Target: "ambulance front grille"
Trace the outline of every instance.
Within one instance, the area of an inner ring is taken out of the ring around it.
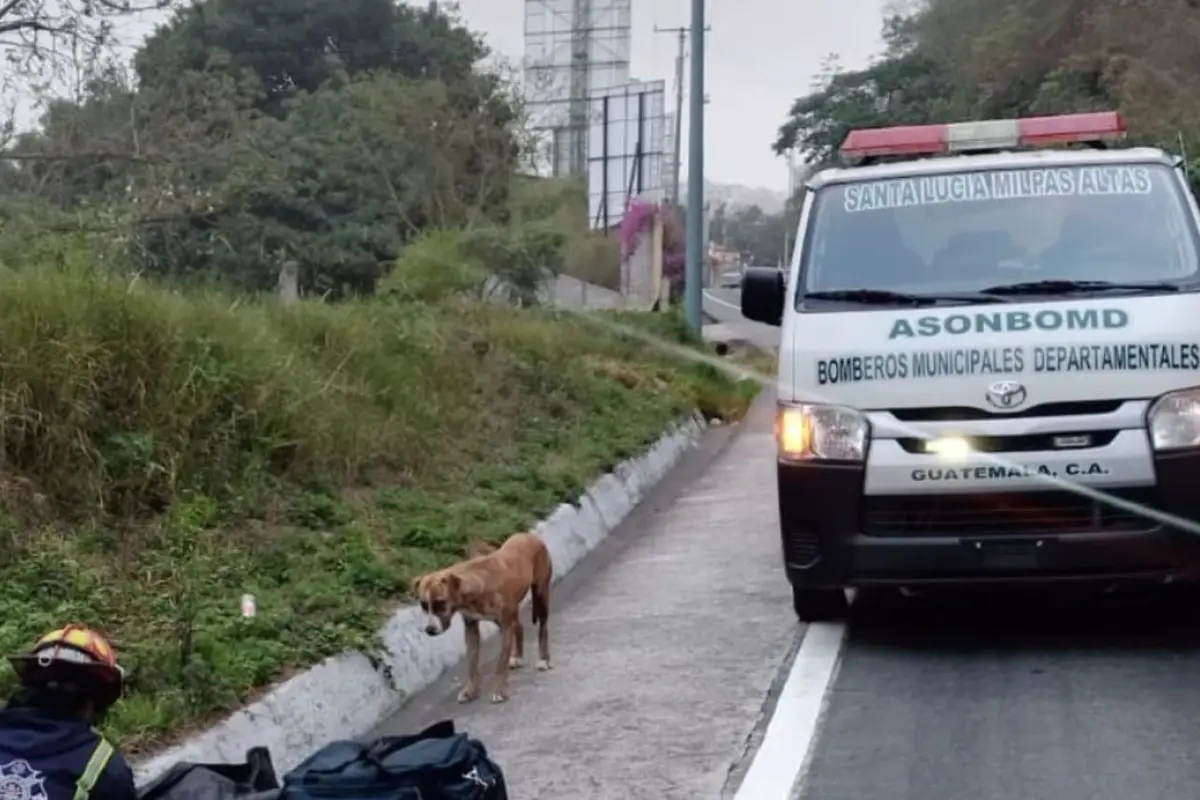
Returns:
[[[1155,521],[1122,507],[1068,491],[1039,491],[1033,492],[948,495],[869,496],[863,497],[862,532],[868,536],[895,537],[1054,535],[1078,533],[1152,530],[1156,525]],[[1153,488],[1110,490],[1109,495],[1137,505],[1152,506],[1155,499]]]
[[[1004,453],[1061,451],[1066,449],[1081,450],[1105,447],[1112,443],[1120,431],[1109,430],[1105,431],[1072,431],[1004,436],[972,435],[967,438],[973,451],[983,453]],[[912,437],[896,439],[897,443],[905,452],[922,455],[931,454],[930,440]],[[1074,444],[1065,444],[1070,440],[1074,440]]]
[[[946,422],[1008,418],[1079,416],[1115,413],[1126,401],[1119,400],[1101,400],[1045,403],[1014,412],[999,413],[980,408],[965,406],[958,406],[892,409],[887,410],[898,420],[904,422]]]

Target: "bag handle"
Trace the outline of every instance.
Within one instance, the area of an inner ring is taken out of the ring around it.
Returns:
[[[310,782],[310,778],[339,775],[354,764],[365,762],[374,766],[378,769],[383,765],[369,752],[369,748],[356,742],[344,741],[336,744],[353,745],[358,749],[349,757],[345,758],[337,764],[326,766],[310,766],[302,773],[302,782],[306,784]]]
[[[339,775],[352,766],[365,764],[375,769],[375,779],[386,780],[392,773],[381,759],[395,750],[396,748],[385,750],[381,753],[374,751],[372,747],[362,746],[352,758],[347,758],[335,766],[320,768],[310,768],[304,772],[302,782],[306,785],[320,778]]]
[[[392,773],[382,760],[396,752],[425,739],[442,739],[456,736],[456,730],[452,720],[442,720],[427,727],[415,735],[388,737],[378,739],[365,746],[361,746],[354,759],[349,759],[335,767],[320,769],[310,769],[305,772],[302,783],[308,785],[310,777],[314,778],[339,774],[356,762],[365,763],[374,768],[377,778],[386,780]]]
[[[246,762],[249,767],[249,785],[254,792],[264,792],[280,789],[280,784],[268,748],[259,746],[248,749],[246,756]]]
[[[383,763],[379,756],[374,753],[368,748],[363,750],[361,758],[362,760],[376,769],[378,779],[386,780],[391,774],[387,767]]]
[[[455,725],[452,720],[443,720],[432,724],[416,734],[402,736],[384,737],[374,740],[366,749],[381,760],[395,752],[427,739],[447,739],[456,735]]]

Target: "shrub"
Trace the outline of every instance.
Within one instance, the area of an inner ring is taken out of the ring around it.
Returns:
[[[50,264],[0,270],[0,331],[6,350],[0,365],[0,587],[0,653],[20,649],[45,629],[74,619],[115,635],[132,677],[132,694],[113,711],[107,730],[134,752],[220,710],[232,709],[279,676],[349,647],[371,648],[379,621],[405,592],[413,574],[458,559],[472,540],[506,535],[570,500],[601,473],[650,444],[667,424],[696,407],[723,418],[743,413],[753,392],[706,364],[694,364],[625,334],[601,317],[485,303],[467,297],[477,265],[453,259],[461,243],[454,234],[438,232],[409,247],[389,280],[389,300],[354,300],[336,304],[249,302],[215,292],[173,291],[83,268]],[[258,598],[258,617],[242,619],[237,604],[247,591]],[[12,686],[12,673],[0,673],[0,693]]]

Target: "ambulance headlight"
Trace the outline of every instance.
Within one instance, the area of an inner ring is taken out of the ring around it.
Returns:
[[[857,410],[841,406],[818,404],[781,404],[777,411],[775,430],[779,459],[786,461],[839,461],[860,462],[864,460],[869,433],[869,425],[865,416]]]
[[[1151,406],[1147,414],[1147,424],[1154,450],[1167,450],[1200,447],[1200,387],[1162,395]]]

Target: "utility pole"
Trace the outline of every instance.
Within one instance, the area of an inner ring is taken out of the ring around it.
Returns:
[[[680,194],[682,159],[682,124],[684,89],[684,68],[686,49],[686,37],[689,29],[684,27],[670,28],[661,28],[656,25],[654,29],[656,33],[672,33],[678,35],[678,51],[676,59],[675,90],[676,89],[673,146],[673,180],[670,198],[671,203],[677,208],[680,204]]]
[[[663,28],[656,25],[654,29],[655,33],[669,33],[678,35],[678,52],[676,57],[674,134],[673,139],[673,182],[669,201],[678,208],[681,204],[682,140],[682,125],[684,92],[684,69],[686,58],[687,35],[691,29],[686,27]],[[711,30],[710,26],[705,28],[705,33]],[[705,103],[709,102],[706,96]]]
[[[706,29],[705,16],[705,0],[692,0],[690,33],[691,43],[690,119],[689,132],[689,173],[687,215],[687,240],[685,270],[685,309],[689,326],[697,335],[701,334],[703,321],[702,300],[702,268],[704,256],[704,108],[705,104],[704,41]]]

